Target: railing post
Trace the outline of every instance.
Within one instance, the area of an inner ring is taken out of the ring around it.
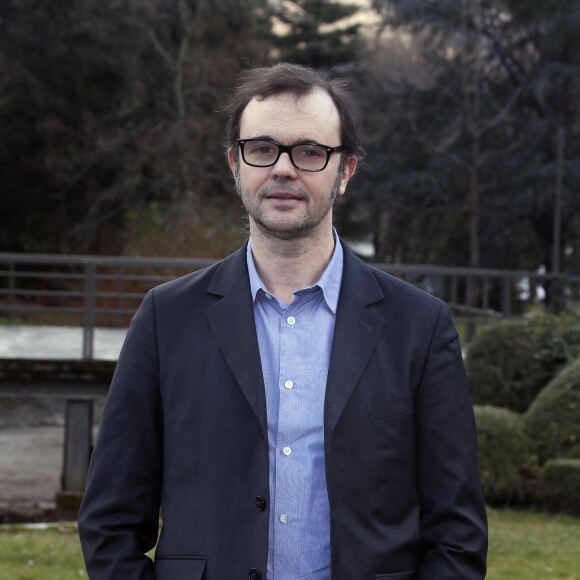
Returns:
[[[473,304],[474,290],[473,286],[474,284],[473,275],[471,273],[466,276],[466,294],[465,305],[470,307],[475,305]]]
[[[117,324],[120,328],[122,326],[123,316],[122,310],[124,305],[123,301],[124,281],[125,268],[120,264],[117,268],[117,312],[118,310],[117,319]]]
[[[511,314],[511,284],[510,277],[506,275],[502,276],[502,313],[504,318],[510,318]]]
[[[466,276],[466,306],[470,308],[476,308],[477,287],[476,289],[477,279],[472,272]],[[473,310],[469,310],[467,319],[466,320],[466,341],[469,343],[475,335],[476,331],[475,326],[476,322],[474,317]]]
[[[451,286],[451,301],[454,305],[458,303],[458,279],[456,275],[453,275],[451,281],[452,279]]]
[[[482,279],[482,307],[486,312],[489,308],[489,278],[485,275]]]
[[[95,282],[96,266],[94,262],[89,262],[85,264],[85,282],[84,305],[84,322],[83,345],[83,359],[92,359],[94,352],[95,307]]]
[[[15,269],[14,262],[10,261],[9,265],[8,288],[8,325],[12,326],[14,318],[14,313],[13,309],[14,305],[15,275]]]

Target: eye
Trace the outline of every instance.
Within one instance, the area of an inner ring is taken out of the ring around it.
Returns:
[[[261,155],[259,156],[271,155],[276,149],[274,145],[264,142],[254,142],[247,144],[250,145],[248,152],[253,155]]]
[[[302,158],[310,160],[317,160],[326,157],[326,151],[322,147],[315,145],[301,145],[296,148],[296,153]]]

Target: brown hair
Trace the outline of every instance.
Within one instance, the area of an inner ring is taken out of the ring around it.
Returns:
[[[308,95],[316,88],[324,90],[332,99],[338,111],[341,122],[341,142],[346,156],[355,156],[361,160],[364,156],[360,136],[361,118],[352,96],[347,88],[347,82],[341,79],[330,80],[312,68],[286,63],[279,63],[268,67],[258,67],[244,71],[240,76],[240,81],[233,91],[226,104],[226,111],[229,115],[226,130],[226,146],[237,153],[237,141],[239,137],[242,114],[249,102],[254,98],[262,100],[272,96],[289,93],[298,98]]]

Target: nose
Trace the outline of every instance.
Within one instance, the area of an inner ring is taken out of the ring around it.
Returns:
[[[275,177],[279,178],[286,177],[295,177],[297,170],[292,163],[290,156],[288,152],[283,152],[274,166],[272,166],[272,172]]]

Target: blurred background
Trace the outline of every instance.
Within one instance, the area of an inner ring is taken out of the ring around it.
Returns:
[[[347,78],[363,112],[366,157],[336,209],[336,228],[360,256],[448,301],[463,341],[478,430],[481,479],[491,523],[490,578],[579,578],[580,440],[580,0],[118,0],[0,0],[0,522],[75,518],[109,380],[129,322],[148,287],[203,266],[237,249],[247,235],[244,216],[225,158],[223,105],[241,70],[282,60],[311,66],[332,76]],[[0,528],[0,578],[64,580],[84,575],[75,528],[59,528],[47,533]],[[508,505],[528,509],[515,512],[494,509]],[[573,514],[547,516],[539,511]]]
[[[0,12],[0,251],[155,256],[221,257],[236,248],[244,237],[240,207],[224,158],[222,106],[241,69],[283,60],[304,64],[350,80],[364,113],[367,156],[338,211],[338,229],[362,254],[377,262],[579,272],[580,256],[580,5],[577,1],[455,0],[365,0],[339,2],[320,0],[2,0]]]

